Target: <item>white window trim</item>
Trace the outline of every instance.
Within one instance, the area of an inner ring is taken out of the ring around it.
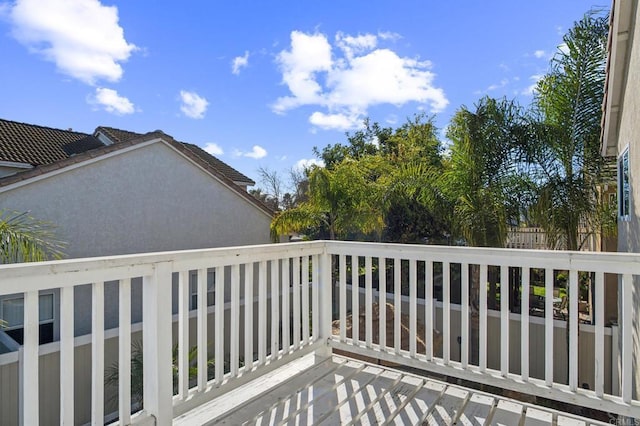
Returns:
[[[631,177],[630,175],[631,173],[629,149],[629,144],[627,144],[621,152],[617,159],[617,188],[617,210],[618,220],[626,222],[630,221],[631,200],[632,196],[630,185],[629,181],[628,208],[627,214],[623,214],[622,207],[624,203],[623,190],[623,177],[621,171],[622,162],[624,157],[626,156],[627,164],[627,171],[630,182]]]
[[[197,309],[197,285],[191,285],[197,283],[197,271],[191,271],[189,274],[189,285],[190,289],[189,306],[190,310],[192,311]],[[215,277],[216,279],[215,271],[211,271],[207,270],[205,274],[207,282],[207,302],[211,296],[211,300],[215,300]],[[213,278],[212,281],[211,288],[209,288],[209,274],[212,274]],[[208,302],[206,306],[212,306]]]
[[[55,311],[56,313],[55,304],[55,293],[51,292],[44,292],[39,295],[39,302],[38,309],[40,309],[40,302],[42,297],[50,295],[52,296],[52,314],[51,319],[39,320],[39,325],[54,323],[56,318]],[[4,320],[4,302],[11,300],[22,300],[24,305],[24,296],[17,296],[13,297],[2,298],[0,301],[0,320]],[[20,329],[24,329],[24,317],[23,319],[23,323],[19,325],[13,326],[2,326],[2,329],[8,331]]]

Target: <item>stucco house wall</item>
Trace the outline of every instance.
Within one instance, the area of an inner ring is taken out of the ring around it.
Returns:
[[[628,37],[626,57],[627,62],[623,75],[618,77],[623,79],[621,83],[623,88],[620,103],[618,108],[619,122],[610,124],[617,126],[617,152],[618,156],[622,155],[628,147],[629,155],[630,203],[628,217],[618,217],[618,252],[640,252],[640,79],[640,8],[637,0],[616,0],[613,7],[621,14],[629,10],[631,16],[618,16],[618,20],[631,18],[627,33],[614,34],[614,43],[618,37]],[[633,321],[633,337],[634,353],[640,352],[640,283],[636,277],[633,283],[632,315]],[[633,358],[634,383],[633,381],[634,397],[640,394],[640,360]],[[620,200],[620,191],[617,196]]]
[[[65,169],[57,175],[48,174],[0,189],[0,205],[19,211],[30,211],[32,216],[55,223],[59,238],[67,242],[66,255],[71,258],[176,250],[270,243],[269,227],[271,215],[207,172],[163,141],[154,140],[123,149]],[[91,328],[91,287],[87,286],[75,290],[75,335],[89,334]],[[136,281],[133,286],[133,321],[141,321],[141,283]],[[107,303],[105,307],[105,327],[109,328],[117,325],[117,303]],[[54,341],[59,338],[59,295],[54,291]],[[117,300],[117,286],[106,284],[106,301]]]
[[[217,180],[162,141],[115,152],[107,158],[100,158],[95,163],[81,166],[65,172],[20,186],[0,189],[0,203],[17,211],[30,211],[33,216],[57,224],[59,237],[69,244],[65,251],[69,258],[240,245],[268,243],[270,216]]]

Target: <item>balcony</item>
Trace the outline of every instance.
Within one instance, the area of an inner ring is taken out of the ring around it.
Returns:
[[[23,343],[18,351],[0,355],[0,406],[3,424],[198,424],[220,421],[230,424],[341,423],[501,423],[552,424],[566,422],[600,424],[583,418],[599,411],[640,419],[640,401],[632,386],[638,354],[636,322],[632,315],[633,280],[640,274],[640,255],[563,252],[319,241],[313,242],[173,252],[0,266],[0,296],[23,295]],[[39,296],[54,293],[56,342],[39,346]],[[554,280],[559,270],[567,273],[567,320],[554,318]],[[617,325],[607,323],[605,283],[613,282],[620,292]],[[593,297],[590,325],[579,321],[579,291],[587,284]],[[532,315],[531,288],[543,279],[542,316]],[[115,373],[118,379],[105,381],[105,371]],[[489,388],[501,389],[501,396],[485,392]]]

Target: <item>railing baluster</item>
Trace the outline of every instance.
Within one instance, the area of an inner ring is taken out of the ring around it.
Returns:
[[[238,376],[239,364],[239,358],[240,320],[240,264],[233,264],[231,268],[231,289],[230,330],[230,373],[232,377]]]
[[[302,320],[302,340],[305,345],[310,342],[310,335],[309,324],[310,320],[309,301],[309,264],[310,260],[309,256],[303,256],[302,259],[301,273],[302,275],[301,279],[302,315],[301,322]]]
[[[386,257],[378,257],[378,263],[379,279],[378,283],[379,297],[379,344],[381,350],[386,350],[386,332],[387,328],[386,319],[386,295],[387,297],[386,288]]]
[[[254,305],[253,298],[254,282],[253,277],[254,263],[248,263],[244,265],[245,279],[244,295],[245,323],[244,335],[245,339],[245,344],[244,348],[245,352],[244,359],[245,369],[250,371],[253,367],[254,358],[253,351],[253,334],[254,324],[253,317]]]
[[[569,321],[567,326],[569,327],[569,358],[568,362],[569,376],[569,387],[572,392],[576,391],[578,384],[578,329],[579,325],[578,318],[578,271],[574,270],[570,270],[569,275]]]
[[[207,322],[208,314],[207,305],[208,293],[207,272],[204,268],[197,271],[197,300],[196,304],[197,312],[197,360],[198,382],[197,386],[198,392],[204,392],[208,378],[207,368],[208,359],[208,339],[207,334],[208,320]]]
[[[95,282],[92,287],[92,357],[91,400],[91,417],[93,423],[102,424],[104,417],[104,282]]]
[[[286,354],[290,352],[290,262],[289,258],[284,258],[282,261],[282,273],[281,277],[282,283],[282,341],[283,353]]]
[[[352,296],[352,337],[354,344],[358,344],[360,339],[359,324],[359,276],[358,272],[359,268],[359,257],[355,255],[351,256],[352,261],[351,268],[352,272],[351,277],[352,286],[351,290]]]
[[[467,368],[469,357],[469,309],[470,311],[469,302],[469,264],[463,262],[461,265],[461,341],[461,360],[462,368]]]
[[[224,325],[225,273],[225,267],[216,267],[215,270],[215,350],[215,383],[219,384],[223,381],[224,371],[225,338]]]
[[[372,258],[368,255],[365,259],[365,341],[366,347],[371,348],[372,346],[372,306],[373,302],[372,285]]]
[[[409,349],[411,358],[416,356],[416,345],[417,311],[417,261],[414,259],[409,261],[409,326],[408,324],[409,332]]]
[[[321,335],[320,331],[319,314],[319,303],[320,297],[319,293],[320,289],[320,264],[318,255],[313,255],[312,258],[312,307],[311,311],[312,321],[312,334],[313,336],[312,341],[316,341]]]
[[[260,261],[259,266],[259,281],[258,304],[258,364],[259,366],[264,364],[266,360],[266,345],[267,341],[266,337],[267,329],[267,312],[266,308],[267,294],[267,265],[266,261]]]
[[[624,274],[622,278],[622,310],[621,314],[622,318],[622,339],[622,346],[621,355],[622,359],[621,380],[621,396],[623,400],[627,404],[631,402],[632,394],[632,383],[634,373],[632,363],[632,357],[634,354],[633,340],[632,339],[633,333],[632,329],[634,322],[632,306],[633,294],[633,282],[631,274]]]
[[[546,298],[545,313],[545,382],[547,386],[552,386],[554,375],[554,362],[553,358],[554,356],[553,347],[554,321],[552,305],[550,300]],[[553,295],[554,283],[554,273],[553,269],[546,268],[545,271],[545,294],[549,294]]]
[[[429,362],[433,359],[434,347],[433,333],[435,328],[434,319],[434,304],[435,300],[433,296],[433,261],[425,261],[425,305],[426,343],[426,357]]]
[[[178,290],[178,315],[179,319],[178,330],[178,393],[180,398],[184,399],[187,397],[189,385],[189,300],[190,294],[189,271],[182,271],[179,273]]]
[[[340,331],[340,341],[345,342],[346,340],[346,306],[347,308],[346,297],[347,294],[346,289],[346,256],[342,253],[339,257],[339,299]]]
[[[149,415],[154,416],[158,426],[170,425],[172,421],[172,395],[173,391],[172,378],[172,319],[171,298],[166,295],[171,294],[172,278],[172,266],[170,262],[159,262],[154,264],[154,271],[152,275],[143,277],[143,345],[144,351],[143,355],[144,409]]]
[[[500,356],[500,368],[502,376],[506,376],[509,372],[509,318],[510,314],[509,309],[509,293],[508,270],[508,266],[502,264],[500,267],[500,340],[501,349]]]
[[[131,278],[119,281],[119,383],[119,419],[122,424],[129,424],[131,411],[131,296]]]
[[[397,258],[394,258],[394,349],[396,354],[400,354],[401,344],[401,259]]]
[[[23,388],[21,405],[22,411],[22,420],[24,425],[35,425],[39,424],[39,295],[38,291],[30,291],[24,293],[24,331],[22,352],[23,358],[22,372],[23,380]]]
[[[479,370],[485,372],[487,365],[487,332],[488,310],[487,296],[488,272],[488,265],[484,264],[480,264],[479,281]]]
[[[275,259],[271,261],[271,356],[272,360],[277,359],[279,352],[279,339],[280,319],[279,306],[280,302],[279,289],[280,285],[279,280],[279,260]]]
[[[293,266],[292,270],[293,274],[293,336],[294,350],[299,349],[301,338],[300,334],[301,328],[301,309],[300,286],[301,281],[300,272],[300,258],[296,256],[293,260]]]
[[[450,307],[450,288],[451,284],[450,275],[450,263],[446,262],[442,262],[443,278],[443,313],[442,317],[443,329],[443,359],[445,364],[449,364],[450,360],[451,332]]]
[[[595,316],[595,390],[597,397],[602,397],[604,393],[604,344],[604,307],[605,303],[604,282],[604,273],[598,271],[595,275],[595,308],[593,313]]]
[[[74,362],[74,287],[62,287],[60,290],[60,389],[60,423],[63,425],[74,425],[74,379],[75,375]],[[131,407],[129,403],[126,407]]]
[[[530,269],[525,267],[521,270],[522,276],[521,307],[521,376],[523,381],[527,382],[529,379],[529,305],[530,283]],[[545,294],[545,298],[552,298],[554,294]]]

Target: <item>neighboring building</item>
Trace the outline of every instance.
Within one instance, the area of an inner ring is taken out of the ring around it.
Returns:
[[[58,237],[69,244],[65,249],[67,257],[72,258],[269,243],[272,212],[245,190],[253,181],[195,145],[179,142],[160,131],[140,134],[99,126],[92,135],[4,120],[0,120],[0,208],[20,212],[29,211],[33,217],[56,224]],[[42,342],[56,340],[58,335],[57,323],[59,304],[55,292],[41,295]],[[22,297],[18,295],[0,300],[0,317],[8,321],[8,331],[21,341]],[[90,288],[86,293],[76,291],[76,335],[90,332]],[[117,325],[117,307],[107,308],[105,321],[108,328]],[[107,288],[117,300],[116,289]],[[140,312],[134,313],[134,320],[140,319]]]
[[[618,167],[618,252],[640,252],[640,73],[640,9],[638,0],[614,0],[611,12],[607,74],[605,90],[602,143],[602,154],[606,156],[616,156]],[[630,304],[633,311],[632,318],[640,318],[640,282],[633,281],[633,299]],[[635,397],[640,393],[640,360],[633,358],[634,385]],[[640,347],[640,322],[634,320],[633,340],[635,354]]]

